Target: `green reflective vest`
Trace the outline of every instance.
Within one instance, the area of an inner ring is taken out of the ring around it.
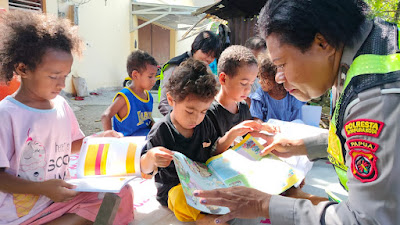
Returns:
[[[346,108],[347,104],[343,103],[344,95],[349,85],[354,78],[358,76],[365,76],[373,74],[376,75],[383,75],[397,71],[400,71],[400,53],[393,54],[384,55],[366,54],[362,54],[355,58],[347,73],[343,89],[344,90],[337,101],[332,117],[329,130],[328,150],[328,159],[334,166],[335,170],[338,175],[341,185],[348,191],[347,182],[348,181],[347,172],[348,168],[345,164],[346,151],[344,147],[344,138],[340,138],[342,126],[339,125],[339,120],[343,118],[343,111]],[[398,39],[398,46],[400,46],[400,27],[398,27],[397,35]],[[377,84],[371,84],[371,87],[375,86]]]

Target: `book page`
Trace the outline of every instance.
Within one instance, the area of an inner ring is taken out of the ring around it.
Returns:
[[[78,187],[73,190],[77,191],[82,192],[102,192],[119,193],[122,188],[129,182],[136,179],[140,179],[140,177],[134,176],[124,176],[120,177],[102,177],[100,178],[96,177],[92,177],[72,179],[67,181],[69,183],[77,186]]]
[[[225,207],[211,206],[206,206],[199,203],[199,198],[193,196],[193,190],[209,190],[226,187],[207,167],[204,163],[195,162],[178,152],[174,152],[174,162],[177,173],[185,195],[187,203],[191,206],[204,212],[212,214],[225,214],[229,212],[229,209]]]
[[[329,130],[303,124],[301,120],[297,120],[290,122],[283,121],[275,119],[270,119],[267,123],[280,127],[281,132],[276,135],[278,137],[287,138],[285,139],[294,140],[308,138],[317,136],[328,133]],[[280,158],[284,161],[304,174],[304,177],[311,169],[313,164],[314,163],[308,160],[307,156],[304,155],[300,156],[294,156],[287,158]],[[299,183],[295,185],[297,187]]]
[[[250,135],[247,135],[242,141],[232,149],[228,150],[217,156],[211,158],[205,163],[211,171],[223,181],[226,186],[244,186],[251,187],[270,194],[280,194],[304,178],[303,173],[300,173],[295,169],[272,154],[263,157],[259,156],[259,152],[264,148]]]
[[[139,136],[141,137],[125,137],[121,138],[105,137],[86,137],[83,141],[77,167],[77,179],[68,180],[67,182],[78,186],[75,190],[79,191],[96,192],[117,192],[130,180],[136,177],[141,177],[140,168],[140,162],[141,150],[146,142],[145,137]]]

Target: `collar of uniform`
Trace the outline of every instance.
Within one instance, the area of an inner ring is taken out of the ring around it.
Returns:
[[[188,57],[192,57],[192,55],[191,51],[187,51],[187,54],[190,56]]]
[[[367,19],[361,24],[359,32],[360,36],[360,37],[356,39],[356,40],[353,45],[354,46],[345,46],[342,55],[340,63],[340,66],[338,74],[338,82],[336,87],[337,91],[341,92],[342,91],[347,72],[354,59],[355,56],[360,48],[367,38],[371,31],[373,26],[373,21]]]

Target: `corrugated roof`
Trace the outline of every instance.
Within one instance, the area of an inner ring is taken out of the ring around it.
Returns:
[[[226,20],[239,17],[250,18],[254,17],[254,16],[259,14],[260,11],[265,4],[267,0],[223,0],[211,5],[200,8],[193,13],[193,15],[197,15],[203,13],[217,16],[222,19]]]

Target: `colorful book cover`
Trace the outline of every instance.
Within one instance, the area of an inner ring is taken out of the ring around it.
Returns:
[[[262,157],[259,154],[263,148],[252,135],[247,135],[239,144],[219,155],[210,158],[205,164],[192,161],[182,154],[178,152],[174,153],[174,163],[188,203],[191,206],[205,212],[213,214],[225,214],[229,212],[229,209],[225,207],[209,206],[205,206],[199,203],[199,199],[193,196],[193,191],[197,189],[200,190],[208,190],[236,186],[245,186],[255,188],[261,191],[272,194],[280,194],[295,184],[304,179],[304,174],[278,158],[272,154]]]
[[[77,186],[76,191],[91,192],[109,192],[118,193],[123,186],[128,182],[133,179],[141,177],[140,168],[140,162],[141,150],[146,142],[144,137],[125,137],[121,138],[103,137],[88,137],[84,139],[81,149],[76,170],[77,178],[66,181]]]

